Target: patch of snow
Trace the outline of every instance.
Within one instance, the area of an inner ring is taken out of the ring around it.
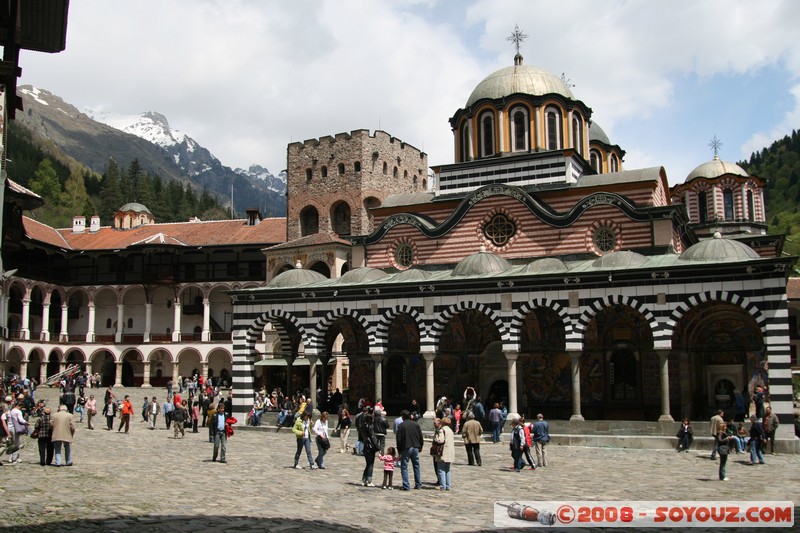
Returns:
[[[32,98],[39,103],[43,105],[49,105],[49,103],[44,100],[40,97],[41,92],[37,87],[33,87],[29,90],[19,87],[18,89],[21,93],[28,94]]]

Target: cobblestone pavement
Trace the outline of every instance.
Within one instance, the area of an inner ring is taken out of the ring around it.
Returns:
[[[768,454],[766,466],[747,466],[743,455],[730,455],[727,483],[717,481],[717,463],[709,460],[707,453],[553,446],[549,448],[549,467],[515,473],[510,468],[508,444],[482,444],[483,467],[468,467],[463,447],[456,447],[456,461],[452,467],[453,489],[447,493],[435,490],[432,460],[425,449],[422,459],[423,490],[401,491],[399,467],[395,473],[395,491],[363,487],[360,482],[364,458],[338,452],[337,439],[325,459],[326,470],[310,470],[301,456],[302,471],[291,468],[296,444],[291,431],[240,429],[228,442],[228,464],[211,462],[212,447],[205,427],[176,441],[159,416],[158,430],[150,431],[137,415],[128,434],[105,430],[105,419],[98,419],[94,432],[79,423],[73,446],[74,468],[40,467],[35,442],[29,439],[21,454],[22,464],[0,466],[3,480],[0,495],[4,503],[0,531],[174,532],[189,531],[468,531],[493,529],[493,503],[498,500],[792,500],[798,510],[800,482],[800,456]],[[146,392],[139,389],[127,389],[138,410]],[[374,480],[379,486],[382,479],[382,463],[376,460]],[[163,390],[148,390],[147,395],[165,396]],[[38,394],[55,397],[57,391],[47,390]],[[102,399],[103,389],[95,389],[95,394]],[[386,445],[395,444],[390,434]],[[694,530],[723,531],[711,528]]]

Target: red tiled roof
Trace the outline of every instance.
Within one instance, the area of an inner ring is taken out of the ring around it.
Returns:
[[[250,227],[245,219],[233,220],[149,224],[126,230],[120,230],[109,227],[102,227],[96,232],[85,231],[79,234],[73,233],[71,228],[61,229],[53,229],[27,217],[23,217],[23,223],[27,236],[32,239],[71,250],[115,250],[143,244],[163,244],[177,246],[184,246],[269,245],[286,242],[286,219],[282,217],[278,218],[266,218],[256,225]]]
[[[318,245],[340,244],[342,245],[351,246],[351,242],[340,237],[336,233],[328,232],[322,232],[306,236],[272,247],[271,250],[313,246]]]

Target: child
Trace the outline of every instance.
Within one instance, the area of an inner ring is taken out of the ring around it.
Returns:
[[[395,464],[398,458],[396,451],[394,447],[388,447],[386,455],[377,454],[379,459],[384,462],[384,475],[382,489],[388,489],[393,491],[392,480]]]

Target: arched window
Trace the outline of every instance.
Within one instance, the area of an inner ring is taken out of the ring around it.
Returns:
[[[317,209],[313,206],[307,206],[300,212],[300,218],[301,236],[306,236],[315,234],[319,232],[319,215]]]
[[[132,329],[133,327],[133,320],[132,318],[128,318],[127,323],[127,327],[128,329]]]
[[[418,176],[414,175],[416,176],[413,176],[413,190],[416,191],[418,187]]]
[[[460,161],[463,162],[470,160],[470,144],[469,125],[467,121],[464,121],[460,128]]]
[[[312,179],[312,170],[311,168],[307,168],[305,172],[306,172],[306,179],[307,181],[311,181]]]
[[[355,161],[357,162],[354,162],[354,172],[360,172],[361,170],[361,164],[359,161]]]
[[[590,164],[593,169],[598,173],[602,173],[602,158],[600,154],[597,150],[590,150]]]
[[[546,118],[546,128],[547,150],[557,150],[562,148],[561,125],[561,113],[556,107],[548,107],[545,112]]]
[[[494,125],[494,116],[491,112],[482,113],[480,120],[480,135],[481,157],[487,157],[495,155],[495,145],[494,134],[495,130]]]
[[[345,167],[344,163],[339,163],[338,167],[338,171],[339,175],[343,175],[345,172]]]
[[[383,164],[383,173],[385,176],[388,172],[388,165],[385,161]]]
[[[321,169],[321,175],[323,178],[327,177],[328,173],[328,171],[327,166],[322,166]]]
[[[335,204],[331,210],[331,219],[333,231],[340,235],[351,235],[351,210],[349,204],[343,201]]]
[[[393,178],[397,178],[398,176],[398,168],[395,166],[393,169]]]
[[[619,170],[619,161],[616,155],[612,153],[610,160],[610,172],[618,172]]]
[[[754,204],[754,198],[752,190],[747,190],[747,202],[748,216],[748,220],[752,221],[756,220]]]
[[[735,217],[734,208],[734,199],[732,190],[727,188],[723,190],[723,195],[724,217],[725,221],[733,221]]]
[[[700,191],[697,196],[698,202],[698,210],[699,222],[703,223],[708,221],[707,208],[707,193],[704,191]]]
[[[106,328],[109,329],[112,327],[112,322],[111,318],[108,318],[106,321]]]
[[[572,141],[573,147],[579,154],[583,155],[583,123],[579,115],[573,114],[572,125]]]
[[[526,151],[529,147],[529,117],[527,108],[520,106],[512,109],[510,115],[511,136],[512,142],[512,151]]]

